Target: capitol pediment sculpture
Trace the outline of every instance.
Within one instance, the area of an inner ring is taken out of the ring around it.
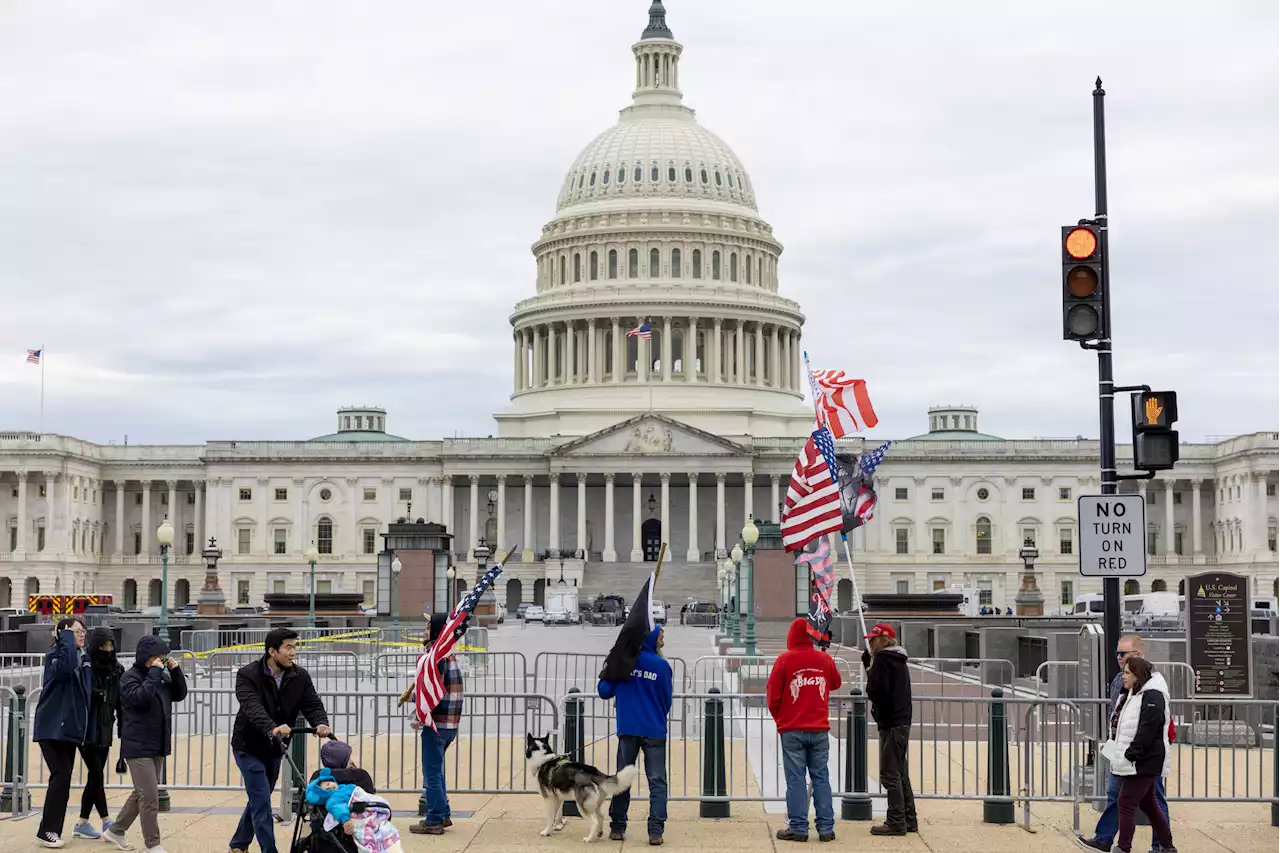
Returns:
[[[651,423],[636,424],[624,447],[624,453],[669,453],[673,451],[674,439],[670,428]]]

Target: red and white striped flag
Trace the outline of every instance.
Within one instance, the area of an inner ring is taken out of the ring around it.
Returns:
[[[781,525],[784,548],[790,551],[799,550],[818,536],[841,532],[843,523],[841,499],[837,479],[817,441],[830,442],[830,434],[820,428],[812,434],[800,452],[792,474],[782,512]],[[830,454],[834,457],[834,446]]]
[[[485,591],[492,586],[504,568],[501,564],[491,567],[472,590],[457,604],[434,643],[418,660],[415,676],[415,714],[419,723],[436,728],[431,713],[447,694],[440,671],[440,665],[453,651],[461,637],[465,634],[466,624]]]
[[[872,406],[864,380],[847,378],[842,370],[812,370],[811,374],[814,383],[815,403],[820,424],[828,427],[833,437],[838,439],[877,425],[878,419]]]

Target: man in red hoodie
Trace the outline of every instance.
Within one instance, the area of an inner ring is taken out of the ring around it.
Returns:
[[[788,827],[776,831],[778,840],[807,842],[809,829],[806,769],[811,783],[816,825],[820,842],[835,840],[832,792],[828,771],[829,700],[832,692],[841,687],[841,678],[832,658],[827,654],[814,648],[806,627],[806,619],[798,618],[793,621],[787,636],[787,649],[775,662],[767,684],[767,704],[780,735],[787,792]]]

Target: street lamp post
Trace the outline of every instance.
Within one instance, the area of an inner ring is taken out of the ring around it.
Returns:
[[[168,629],[169,625],[167,599],[169,550],[174,538],[174,530],[166,515],[156,532],[156,538],[161,550],[162,570],[162,585],[160,593],[160,605],[159,626],[163,637],[168,641]]]
[[[451,614],[454,608],[455,588],[455,580],[457,573],[455,567],[450,565],[447,570],[446,575],[448,583],[448,613]]]
[[[717,578],[721,600],[717,622],[719,635],[724,635],[727,623],[727,610],[728,601],[726,587],[727,572],[723,564],[717,566]]]
[[[732,621],[731,626],[733,639],[735,647],[739,646],[741,639],[741,563],[743,552],[740,544],[735,544],[730,553],[730,559],[733,565]]]
[[[745,644],[746,654],[752,656],[756,654],[755,616],[754,549],[759,537],[759,531],[750,515],[742,530],[742,539],[746,546],[746,554],[748,569],[748,601],[747,630]]]
[[[398,638],[399,622],[398,580],[402,567],[402,563],[398,555],[394,555],[390,567],[392,575],[391,581],[392,585],[392,597],[393,625],[397,632]]]
[[[1018,616],[1042,616],[1044,612],[1044,597],[1037,585],[1034,570],[1035,560],[1040,556],[1032,538],[1027,538],[1019,552],[1019,556],[1024,564],[1024,575],[1022,584],[1015,597],[1015,611]]]
[[[309,604],[309,626],[314,629],[316,626],[316,609],[315,605],[316,587],[316,575],[315,577],[316,564],[319,558],[319,553],[314,541],[307,550],[304,556],[310,565]]]

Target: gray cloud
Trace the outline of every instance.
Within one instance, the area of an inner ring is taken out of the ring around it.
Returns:
[[[418,438],[488,433],[511,388],[508,311],[534,289],[530,245],[553,214],[556,193],[572,157],[629,102],[630,48],[644,24],[647,1],[492,4],[226,2],[188,8],[157,2],[29,0],[8,5],[0,49],[0,353],[0,429],[36,427],[40,370],[22,362],[26,347],[48,347],[46,428],[99,441],[198,442],[211,438],[300,438],[331,431],[333,409],[352,402],[386,405],[392,431]],[[682,85],[700,120],[733,146],[750,170],[763,212],[785,245],[781,286],[807,310],[806,344],[817,362],[866,376],[888,437],[922,432],[928,404],[963,401],[981,406],[984,430],[1013,437],[1097,434],[1094,358],[1060,339],[1057,227],[1092,213],[1089,89],[1097,73],[1107,86],[1118,378],[1177,388],[1187,438],[1277,427],[1278,94],[1275,4],[1083,3],[1069,17],[1047,4],[932,5],[924,17],[894,5],[746,0],[669,0],[669,23],[686,48]]]

